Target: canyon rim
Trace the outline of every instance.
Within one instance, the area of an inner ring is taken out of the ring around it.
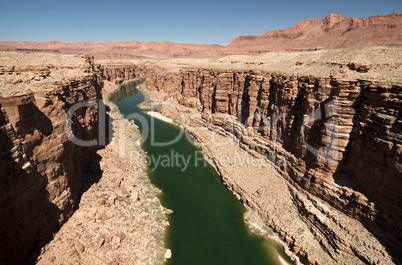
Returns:
[[[400,264],[402,249],[402,112],[402,14],[395,13],[385,16],[373,16],[367,19],[347,18],[334,14],[322,19],[309,19],[289,29],[270,32],[257,36],[240,36],[226,46],[165,43],[142,43],[138,42],[110,43],[20,42],[0,41],[0,140],[1,144],[0,179],[0,262],[6,264],[39,263],[44,264],[163,264],[175,254],[164,246],[165,231],[171,211],[162,206],[158,199],[159,190],[149,182],[146,166],[150,159],[137,143],[141,141],[137,124],[122,117],[114,103],[108,100],[109,94],[125,81],[143,80],[139,87],[154,114],[182,127],[201,148],[199,155],[212,165],[224,183],[249,210],[243,217],[251,231],[278,241],[296,264]],[[181,163],[184,169],[190,160],[172,153],[171,157],[160,158],[156,164]],[[75,145],[72,135],[82,142]]]

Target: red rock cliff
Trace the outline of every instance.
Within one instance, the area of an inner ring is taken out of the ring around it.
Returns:
[[[101,84],[95,72],[93,57],[65,56],[52,57],[54,64],[40,65],[34,64],[41,56],[23,55],[29,66],[0,66],[0,77],[2,89],[0,99],[0,147],[1,151],[0,172],[0,257],[2,264],[21,264],[25,262],[31,250],[50,240],[53,234],[72,214],[79,199],[82,171],[93,155],[96,147],[81,147],[72,143],[66,135],[64,123],[68,109],[77,102],[86,100],[97,101],[100,97]],[[75,113],[72,128],[77,137],[83,139],[96,139],[98,134],[98,108],[82,108]],[[1,63],[6,64],[8,57],[14,65],[17,54],[4,54]],[[72,64],[66,61],[73,60]]]

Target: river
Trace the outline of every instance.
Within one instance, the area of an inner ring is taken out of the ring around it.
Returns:
[[[225,187],[216,171],[202,157],[200,149],[191,143],[188,136],[177,126],[152,117],[144,110],[136,106],[145,99],[139,91],[135,96],[116,103],[120,111],[124,116],[135,115],[134,120],[139,127],[143,137],[142,148],[147,152],[148,168],[148,174],[153,184],[163,191],[158,198],[165,207],[174,211],[168,217],[170,225],[167,229],[165,243],[165,247],[172,250],[172,258],[167,261],[167,265],[242,265],[249,264],[256,265],[279,264],[278,253],[285,259],[290,262],[289,258],[284,255],[283,250],[279,245],[271,240],[265,239],[250,232],[244,223],[242,215],[246,210],[240,201]],[[162,145],[170,141],[169,145]]]

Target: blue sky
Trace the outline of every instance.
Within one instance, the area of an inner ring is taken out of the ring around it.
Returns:
[[[83,1],[70,0],[37,1],[17,0],[0,0],[0,40],[43,41],[59,40],[69,42],[89,41],[96,42],[113,42],[134,40],[141,41],[153,41],[157,42],[168,41],[179,43],[216,44],[226,45],[239,35],[258,35],[268,31],[288,28],[304,20],[315,17],[322,18],[332,13],[336,13],[346,17],[366,18],[373,15],[383,15],[402,12],[402,0],[333,0],[328,2],[322,1],[295,1],[291,0],[263,1],[250,0],[246,1],[213,1],[209,0],[199,1],[183,1],[179,0],[165,1],[140,0],[135,1],[116,0],[112,1],[96,0]]]

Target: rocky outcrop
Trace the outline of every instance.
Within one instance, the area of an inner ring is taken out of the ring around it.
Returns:
[[[8,57],[13,64],[24,63],[31,61],[40,62],[43,56],[28,55],[22,60],[15,60],[16,54],[5,54],[0,63],[3,70],[0,74],[1,87],[0,102],[0,146],[1,150],[0,171],[0,249],[0,260],[5,264],[20,264],[26,261],[32,250],[41,246],[52,238],[52,234],[71,216],[78,202],[80,195],[82,171],[92,157],[97,147],[84,147],[76,145],[70,141],[65,129],[65,119],[69,108],[77,102],[87,100],[95,102],[100,98],[101,81],[96,74],[92,57],[66,56],[51,57],[47,62],[54,60],[55,65],[32,65],[25,67],[18,65],[6,65]],[[72,121],[72,132],[79,138],[85,140],[98,139],[98,108],[81,108],[74,113]],[[18,79],[18,82],[10,82]]]
[[[121,83],[123,80],[127,80],[134,79],[136,76],[135,69],[132,67],[116,63],[117,64],[108,64],[107,67],[103,65],[102,64],[98,65],[98,68],[102,74],[103,81],[104,80],[106,80],[117,83]]]
[[[147,89],[165,92],[184,106],[196,108],[203,113],[204,121],[201,126],[219,126],[239,139],[239,145],[250,152],[255,152],[278,164],[278,170],[285,176],[290,178],[297,186],[319,197],[348,215],[360,221],[375,235],[394,249],[400,251],[402,232],[400,228],[401,212],[402,169],[401,165],[402,127],[401,113],[402,105],[402,89],[400,85],[382,82],[359,80],[341,80],[327,77],[301,76],[258,71],[203,69],[184,68],[177,72],[168,72],[160,68],[131,65],[135,75],[145,77]]]
[[[400,44],[402,41],[400,31],[402,20],[402,14],[396,13],[385,16],[372,16],[367,19],[347,18],[336,14],[332,14],[322,19],[313,18],[302,22],[288,29],[268,32],[262,35],[254,36],[240,36],[230,43],[227,48],[237,49],[245,53],[260,53],[277,50],[305,50],[326,49],[341,48],[357,46],[379,45]]]

